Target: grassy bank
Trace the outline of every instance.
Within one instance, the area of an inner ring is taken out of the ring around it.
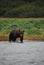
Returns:
[[[44,40],[44,18],[0,18],[0,40],[8,40],[8,37],[11,30],[16,29],[21,29],[25,31],[24,35],[24,39],[33,40]]]

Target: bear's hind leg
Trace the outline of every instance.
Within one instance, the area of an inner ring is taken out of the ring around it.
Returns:
[[[9,36],[9,41],[11,42],[13,37],[11,33]]]

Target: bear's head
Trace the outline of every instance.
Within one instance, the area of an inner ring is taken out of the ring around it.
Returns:
[[[21,38],[23,36],[25,31],[24,30],[20,30],[19,28],[19,34]]]
[[[24,32],[26,31],[22,30],[19,29],[18,32],[19,30],[18,34],[20,38],[20,41],[23,42],[23,40]]]

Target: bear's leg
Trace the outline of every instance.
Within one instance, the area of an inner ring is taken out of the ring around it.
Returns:
[[[21,43],[23,43],[23,37],[20,38]]]
[[[9,36],[9,41],[11,42],[13,38],[13,34],[11,32]]]
[[[11,41],[11,39],[9,38],[10,43]]]
[[[16,40],[16,39],[13,35],[12,41],[15,42]]]

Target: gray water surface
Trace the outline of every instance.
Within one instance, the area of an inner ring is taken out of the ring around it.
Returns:
[[[44,65],[44,42],[38,41],[24,41],[24,43],[20,43],[14,42],[15,43],[11,42],[11,43],[7,41],[6,42],[2,41],[0,43],[0,65]]]

